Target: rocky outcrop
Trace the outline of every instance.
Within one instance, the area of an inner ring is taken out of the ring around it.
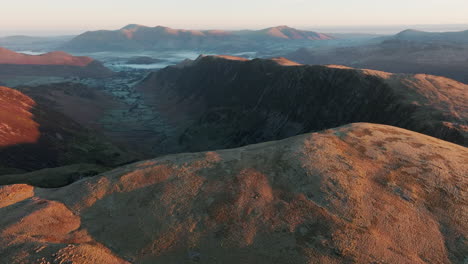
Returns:
[[[0,187],[0,250],[0,259],[7,263],[122,263],[351,263],[466,263],[468,226],[467,201],[468,150],[464,147],[414,132],[389,126],[370,124],[353,124],[339,128],[236,149],[202,153],[173,155],[129,165],[58,189],[43,189],[26,185],[13,185]]]
[[[152,104],[174,128],[158,146],[164,152],[196,151],[236,147],[249,144],[280,139],[308,132],[321,130],[354,122],[368,122],[392,125],[405,128],[437,137],[463,145],[467,145],[468,125],[468,111],[465,104],[468,99],[468,86],[450,79],[427,75],[408,75],[355,69],[338,66],[303,66],[281,60],[265,60],[257,59],[249,61],[216,56],[203,56],[196,60],[174,67],[169,67],[154,73],[141,83],[139,89],[148,104]]]

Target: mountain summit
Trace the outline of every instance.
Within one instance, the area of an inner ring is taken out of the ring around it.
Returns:
[[[260,32],[265,34],[274,38],[277,38],[293,40],[329,40],[334,38],[330,36],[325,34],[324,34],[311,31],[307,31],[297,30],[297,29],[286,26],[282,25],[284,26],[280,26],[268,28],[260,31]]]

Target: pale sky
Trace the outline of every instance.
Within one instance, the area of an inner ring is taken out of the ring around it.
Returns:
[[[279,25],[286,25],[306,29],[342,26],[419,25],[456,24],[468,24],[468,0],[0,0],[2,4],[2,11],[0,17],[0,32],[30,32],[34,31],[49,32],[67,32],[74,33],[87,30],[106,29],[116,29],[132,23],[150,26],[162,25],[177,28],[200,29],[233,29],[248,28],[255,29]]]

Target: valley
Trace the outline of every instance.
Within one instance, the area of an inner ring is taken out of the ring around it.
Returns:
[[[393,35],[366,33],[329,33],[286,26],[259,27],[252,29],[180,29],[173,27],[130,24],[124,27],[97,30],[93,27],[74,36],[0,36],[0,78],[0,264],[177,264],[181,263],[312,264],[364,263],[375,264],[466,264],[468,260],[468,85],[467,73],[468,31],[428,32],[408,29]],[[289,2],[281,8],[300,4]]]
[[[141,93],[134,88],[140,81],[146,77],[147,72],[132,71],[127,72],[122,72],[119,78],[115,78],[107,80],[84,79],[79,82],[103,91],[112,96],[115,100],[119,102],[118,107],[108,109],[97,122],[105,134],[114,140],[134,149],[138,152],[147,157],[154,155],[161,142],[168,138],[172,134],[173,128],[167,120],[153,107],[145,102]]]
[[[61,78],[51,84],[19,85],[15,88],[32,97],[36,102],[52,107],[86,128],[92,129],[120,147],[130,155],[130,160],[139,160],[169,154],[232,148],[274,140],[335,127],[354,122],[371,122],[399,126],[457,143],[466,146],[468,137],[467,110],[464,104],[468,97],[466,85],[441,77],[421,75],[414,76],[348,68],[340,66],[314,66],[302,65],[283,58],[250,60],[232,56],[209,56],[206,55],[155,71],[126,68],[105,78]]]

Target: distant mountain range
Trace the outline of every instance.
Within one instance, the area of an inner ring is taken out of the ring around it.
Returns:
[[[150,27],[132,24],[115,31],[105,30],[86,32],[74,38],[65,44],[62,48],[69,51],[93,52],[96,51],[117,51],[140,50],[177,49],[232,49],[251,46],[256,46],[263,42],[274,41],[305,41],[328,40],[334,38],[328,35],[311,31],[307,31],[299,30],[285,26],[272,27],[260,30],[227,31],[223,30],[194,30],[174,29],[162,26]]]
[[[20,76],[37,76],[84,77],[104,77],[111,76],[112,72],[101,64],[101,63],[89,57],[81,57],[73,56],[67,53],[58,51],[39,55],[30,55],[19,53],[0,47],[0,75],[3,79]]]
[[[0,47],[2,47],[19,51],[33,51],[55,50],[71,39],[76,36],[30,36],[17,35],[13,36],[0,37]]]
[[[376,38],[366,44],[344,47],[332,47],[309,48],[305,47],[284,56],[290,59],[306,64],[338,64],[352,67],[373,69],[391,72],[408,73],[413,74],[422,73],[445,76],[468,84],[468,31],[435,33],[412,30],[406,30],[395,35]]]
[[[425,42],[454,43],[464,44],[468,44],[468,30],[464,31],[454,32],[428,32],[416,30],[408,29],[397,34],[389,38],[390,39],[409,41]]]

